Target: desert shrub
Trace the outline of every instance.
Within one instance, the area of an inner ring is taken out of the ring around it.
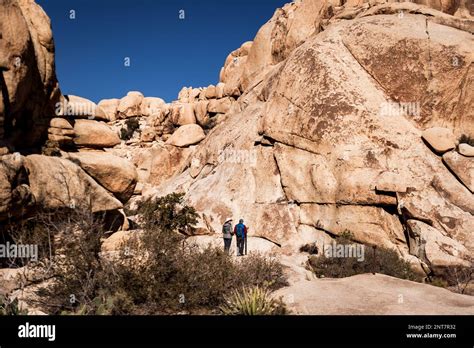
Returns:
[[[458,266],[452,267],[448,273],[447,271],[446,280],[447,284],[451,285],[450,288],[453,291],[462,294],[472,294],[468,291],[474,280],[474,270],[473,261],[471,258],[469,261],[471,265],[470,267],[466,267]]]
[[[402,259],[395,250],[383,248],[378,248],[367,246],[363,246],[365,249],[363,260],[359,260],[355,257],[328,257],[324,254],[320,256],[311,256],[308,260],[309,269],[313,271],[318,277],[324,276],[325,277],[337,278],[353,276],[353,275],[367,273],[380,273],[399,278],[420,281],[419,276],[413,271],[409,262]],[[348,244],[353,237],[350,233],[346,233],[335,239],[337,244]]]
[[[459,143],[465,143],[471,146],[474,146],[474,138],[471,137],[465,134],[463,134],[459,139]]]
[[[120,129],[120,138],[123,140],[130,140],[133,136],[134,132],[138,130],[140,127],[139,121],[137,117],[130,117],[132,118],[128,118],[125,122],[125,126]]]
[[[12,300],[9,296],[4,295],[0,295],[0,316],[17,315],[27,315],[28,311],[19,307],[18,299],[16,298]]]
[[[81,307],[85,307],[92,310],[92,303],[99,296],[102,285],[98,281],[108,284],[106,277],[110,275],[108,270],[109,264],[101,259],[99,254],[101,250],[101,239],[104,235],[103,225],[103,216],[93,214],[86,210],[72,210],[66,215],[56,216],[46,227],[54,232],[55,251],[51,261],[51,268],[50,273],[55,276],[55,281],[49,286],[38,291],[38,295],[47,299],[47,306],[55,314],[59,314],[63,311],[74,311]]]
[[[44,145],[41,149],[41,153],[44,155],[48,156],[52,156],[61,157],[61,153],[59,144],[57,141],[47,140]]]
[[[449,286],[448,282],[444,279],[438,277],[433,277],[429,283],[431,285],[439,287],[446,288]]]
[[[318,254],[318,248],[316,244],[317,243],[309,243],[300,247],[300,252],[305,252],[311,254],[311,255]]]
[[[288,313],[285,305],[282,300],[276,300],[272,298],[269,290],[263,287],[256,286],[254,287],[245,287],[239,290],[234,290],[231,295],[225,297],[225,304],[220,307],[223,314],[228,315],[283,315]]]
[[[175,231],[184,232],[195,225],[199,216],[193,207],[184,204],[184,193],[173,193],[162,197],[145,199],[140,205],[136,213],[141,214],[144,228],[165,232]]]
[[[276,289],[286,284],[281,264],[272,259],[257,254],[235,261],[220,249],[210,247],[203,249],[186,242],[185,236],[181,232],[193,227],[197,220],[195,209],[183,203],[183,194],[172,194],[161,198],[144,201],[139,210],[143,224],[143,234],[122,244],[120,254],[117,259],[111,260],[100,256],[100,242],[103,232],[94,225],[80,227],[81,232],[72,237],[64,249],[62,257],[55,262],[55,280],[52,285],[38,293],[45,298],[49,312],[55,314],[161,314],[182,312],[195,313],[220,313],[218,308],[225,302],[225,296],[244,286],[265,286],[270,290]]]

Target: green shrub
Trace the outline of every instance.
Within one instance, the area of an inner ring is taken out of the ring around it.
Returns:
[[[281,299],[277,301],[271,297],[271,293],[268,289],[257,286],[251,288],[245,287],[239,290],[234,290],[231,296],[225,298],[225,304],[220,307],[223,314],[228,315],[283,315],[288,313],[285,305]]]
[[[409,262],[402,259],[395,250],[383,248],[376,248],[369,246],[361,245],[365,248],[364,259],[359,261],[356,257],[328,257],[324,254],[320,256],[311,256],[308,260],[309,269],[313,271],[318,277],[323,277],[339,278],[352,276],[357,274],[370,273],[378,273],[409,280],[421,281],[420,277],[413,271]],[[335,239],[337,244],[348,244],[353,237],[349,232]]]
[[[94,224],[81,227],[71,239],[63,252],[64,256],[55,262],[55,280],[53,284],[39,293],[47,299],[48,312],[56,314],[160,314],[184,312],[191,313],[220,313],[219,308],[225,301],[225,296],[244,286],[266,286],[270,291],[287,284],[282,265],[275,260],[256,254],[235,261],[220,248],[207,247],[203,250],[197,246],[187,242],[182,232],[192,229],[197,220],[195,209],[183,203],[183,194],[172,194],[158,199],[144,201],[139,210],[143,224],[143,232],[139,238],[129,240],[122,245],[119,258],[112,261],[100,257],[100,239],[104,232]]]
[[[184,193],[173,193],[166,196],[155,198],[149,198],[144,200],[140,205],[136,213],[140,214],[143,219],[143,228],[153,229],[166,232],[175,231],[187,234],[187,230],[194,227],[198,220],[199,216],[193,207],[184,204]]]

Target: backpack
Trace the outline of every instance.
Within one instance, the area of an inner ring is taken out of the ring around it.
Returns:
[[[227,223],[223,225],[223,233],[227,235],[230,235],[232,233],[232,229],[231,224]]]
[[[245,237],[245,233],[244,231],[245,227],[244,225],[239,223],[240,224],[236,225],[236,233],[237,237],[241,238]]]

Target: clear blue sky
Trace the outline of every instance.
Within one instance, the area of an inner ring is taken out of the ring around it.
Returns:
[[[56,70],[63,94],[73,94],[97,101],[107,98],[120,98],[130,90],[139,90],[146,96],[158,96],[169,102],[176,99],[179,91],[183,86],[199,87],[217,83],[220,69],[229,53],[246,41],[252,40],[260,27],[271,18],[276,8],[282,6],[291,0],[66,0],[36,0],[51,18],[56,47]],[[179,20],[179,10],[185,10],[185,20]],[[124,57],[130,57],[130,67],[124,67]],[[75,19],[70,19],[71,10],[75,10]]]

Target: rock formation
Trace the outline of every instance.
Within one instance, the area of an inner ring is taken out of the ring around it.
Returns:
[[[474,160],[472,148],[465,139],[474,139],[474,95],[473,91],[474,23],[468,1],[426,1],[405,2],[353,0],[304,0],[284,5],[258,32],[255,38],[229,54],[221,70],[219,83],[203,88],[184,87],[172,103],[134,91],[119,99],[102,100],[97,104],[76,96],[60,96],[54,73],[54,47],[47,17],[31,0],[9,0],[1,3],[0,28],[4,41],[14,43],[7,57],[0,56],[3,100],[0,104],[0,136],[6,145],[3,154],[47,140],[53,143],[55,156],[9,154],[2,157],[0,172],[0,219],[13,214],[21,206],[67,207],[72,197],[64,192],[65,182],[73,181],[75,200],[90,203],[94,211],[117,211],[127,204],[136,206],[143,198],[181,191],[202,216],[200,233],[216,234],[227,216],[244,217],[254,239],[265,239],[265,250],[276,249],[292,258],[299,254],[299,248],[306,243],[330,244],[334,237],[351,231],[355,242],[394,249],[417,269],[432,275],[444,276],[454,266],[470,267],[474,250]],[[19,67],[13,66],[12,56],[28,57]],[[51,107],[56,99],[66,106],[56,113]],[[18,88],[25,80],[32,89]],[[18,136],[29,141],[20,145]],[[54,167],[56,176],[46,174]]]
[[[40,6],[32,0],[5,0],[1,2],[0,21],[0,152],[7,152],[7,150],[23,149],[36,146],[46,139],[49,117],[54,114],[54,108],[59,99],[60,94],[55,73],[54,48],[53,39],[49,19]]]

